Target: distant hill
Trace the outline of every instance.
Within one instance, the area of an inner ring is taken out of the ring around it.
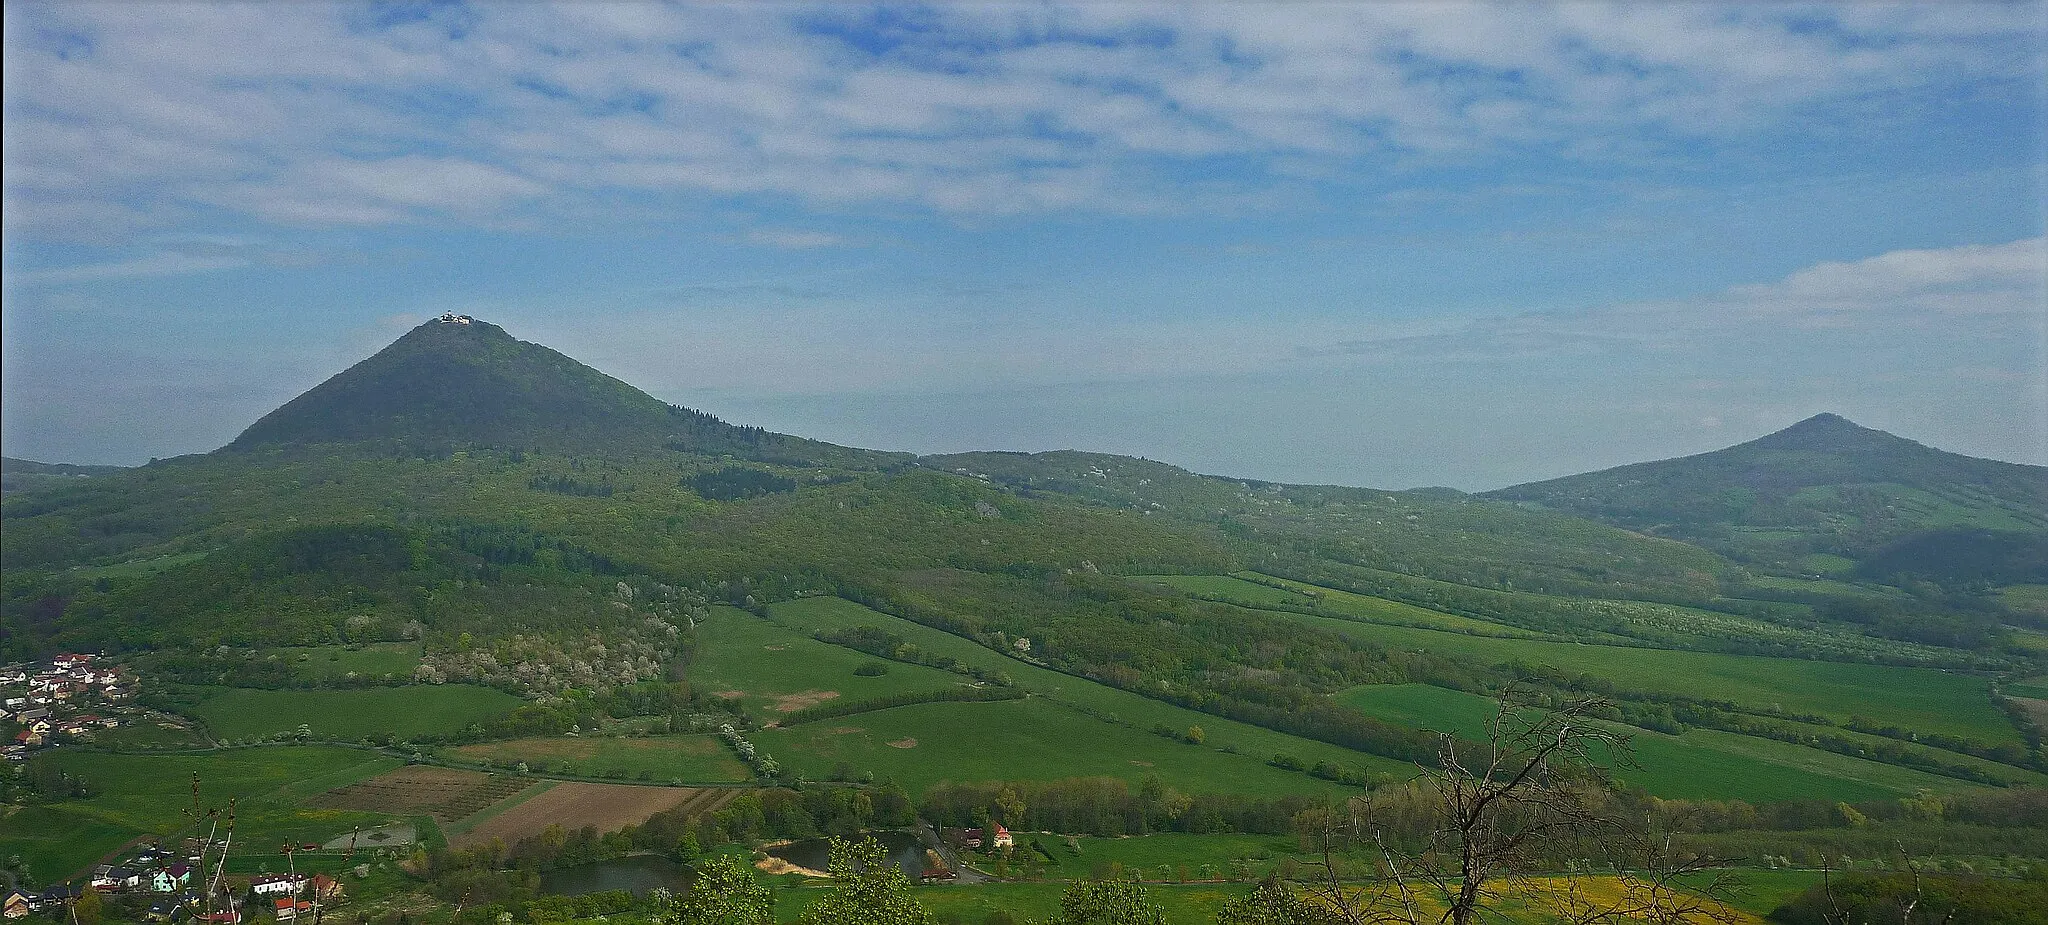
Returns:
[[[896,458],[728,424],[710,415],[671,405],[551,349],[515,339],[499,326],[462,316],[444,316],[418,326],[378,353],[338,374],[258,420],[224,450],[241,453],[343,444],[408,455],[435,455],[467,448],[590,453],[641,453],[665,450],[803,464],[827,461],[840,465],[881,464]]]
[[[0,493],[13,493],[71,484],[81,479],[124,471],[124,467],[40,462],[10,457],[0,457]]]
[[[1697,542],[1729,553],[1787,561],[1816,551],[1866,559],[1927,531],[1969,530],[1981,549],[1984,534],[2022,536],[2048,531],[2048,468],[1974,458],[1938,450],[1892,434],[1862,427],[1835,414],[1821,414],[1768,436],[1719,451],[1515,486],[1488,493],[1486,497],[1530,503],[1642,531]]]

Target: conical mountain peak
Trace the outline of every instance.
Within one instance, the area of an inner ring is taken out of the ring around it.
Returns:
[[[1922,445],[1886,432],[1864,427],[1834,413],[1820,413],[1745,445],[1769,448],[1826,451],[1863,451],[1875,446],[1888,445]]]
[[[901,464],[907,455],[852,449],[725,423],[714,416],[667,403],[548,347],[517,339],[500,326],[469,316],[446,314],[419,325],[383,349],[262,417],[224,450],[230,452],[289,450],[315,446],[381,453],[432,454],[470,448],[593,454],[694,453],[803,465],[828,464],[861,468]]]

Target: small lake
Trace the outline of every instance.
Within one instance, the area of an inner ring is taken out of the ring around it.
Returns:
[[[868,834],[882,844],[888,853],[889,860],[914,879],[921,874],[925,867],[924,847],[915,834],[908,832],[877,832]],[[829,863],[829,840],[822,838],[799,840],[787,845],[769,849],[767,853],[803,867],[824,871]]]
[[[688,869],[664,857],[645,854],[579,865],[543,872],[540,878],[540,889],[544,894],[572,896],[611,890],[626,890],[642,897],[657,887],[680,893],[687,890],[692,875]]]

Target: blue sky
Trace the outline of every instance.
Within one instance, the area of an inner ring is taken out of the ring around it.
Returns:
[[[856,445],[923,451],[1077,448],[1149,456],[1206,471],[1294,481],[1481,488],[1729,445],[1825,410],[1959,452],[2048,464],[2048,244],[2044,244],[2044,4],[1027,5],[578,4],[6,4],[2,439],[9,456],[117,464],[216,448],[271,408],[443,310],[474,313],[673,400],[739,421]]]

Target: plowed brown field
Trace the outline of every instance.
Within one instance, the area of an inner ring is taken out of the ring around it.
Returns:
[[[574,782],[562,782],[450,839],[451,847],[464,848],[501,838],[507,846],[544,830],[549,824],[559,824],[569,831],[591,826],[604,833],[641,823],[654,814],[681,807],[691,814],[711,812],[730,802],[744,792],[738,789],[700,789]]]
[[[312,806],[394,813],[423,812],[443,824],[467,817],[532,785],[532,781],[521,778],[422,765],[411,765],[322,794],[309,801]]]

